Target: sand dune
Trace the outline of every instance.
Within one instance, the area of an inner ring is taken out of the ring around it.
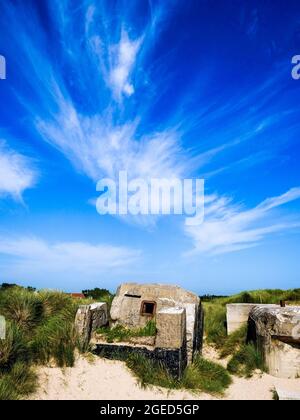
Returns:
[[[51,367],[44,367],[38,368],[39,382],[39,391],[30,398],[34,400],[148,400],[209,400],[220,399],[203,393],[195,395],[185,391],[169,391],[156,387],[152,387],[145,389],[141,388],[137,381],[133,376],[124,363],[116,361],[109,361],[95,357],[89,358],[80,356],[77,360],[74,368],[67,368],[63,369]],[[272,400],[272,389],[276,386],[289,390],[296,391],[300,391],[300,380],[288,380],[278,379],[265,374],[263,375],[258,375],[248,380],[234,377],[232,386],[229,389],[223,399],[228,400]]]

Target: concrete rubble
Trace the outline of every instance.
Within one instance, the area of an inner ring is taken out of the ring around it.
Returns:
[[[276,377],[292,379],[300,377],[300,307],[286,307],[282,308],[266,307],[254,307],[250,313],[249,327],[252,335],[259,349],[263,355],[268,370],[270,374]]]
[[[93,304],[80,306],[77,312],[75,319],[75,326],[80,343],[81,348],[87,348],[89,344],[92,334],[99,328],[108,324],[108,308],[106,303],[95,303]]]

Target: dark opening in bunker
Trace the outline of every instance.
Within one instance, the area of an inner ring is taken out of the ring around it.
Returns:
[[[156,302],[147,301],[143,301],[141,307],[141,315],[144,316],[154,316],[156,311]]]

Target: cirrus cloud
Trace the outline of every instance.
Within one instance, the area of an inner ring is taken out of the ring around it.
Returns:
[[[249,210],[244,209],[241,205],[233,205],[231,198],[214,195],[206,197],[205,221],[202,225],[195,227],[185,226],[185,233],[194,241],[194,249],[186,254],[188,255],[207,254],[212,255],[228,253],[245,249],[256,246],[260,243],[267,237],[272,234],[280,233],[300,227],[300,222],[299,217],[285,216],[271,213],[277,208],[292,201],[300,199],[300,188],[293,188],[279,196],[266,199],[257,206]]]
[[[32,188],[35,184],[37,179],[37,174],[28,158],[7,147],[6,142],[0,139],[0,196],[10,196],[16,200],[22,200],[22,195],[26,189]]]

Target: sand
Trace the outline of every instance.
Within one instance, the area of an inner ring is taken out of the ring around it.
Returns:
[[[42,367],[38,369],[39,381],[39,391],[29,398],[35,400],[141,400],[162,400],[169,399],[182,400],[197,399],[199,398],[187,392],[176,391],[172,392],[156,387],[144,389],[140,387],[137,381],[123,362],[105,360],[105,359],[96,358],[91,362],[90,358],[78,357],[75,367],[62,369],[47,367]]]
[[[231,400],[272,400],[273,396],[272,390],[276,387],[290,391],[300,391],[300,379],[292,380],[278,379],[266,374],[256,374],[252,379],[233,378],[233,383],[222,399],[202,393],[197,395],[184,391],[169,391],[157,387],[141,388],[138,382],[123,362],[111,361],[92,356],[88,357],[78,356],[75,367],[62,369],[53,367],[41,367],[37,369],[39,380],[39,389],[37,393],[31,396],[32,400],[143,400],[214,400],[218,399]],[[207,347],[204,353],[206,358],[215,360],[216,355],[213,349]]]

